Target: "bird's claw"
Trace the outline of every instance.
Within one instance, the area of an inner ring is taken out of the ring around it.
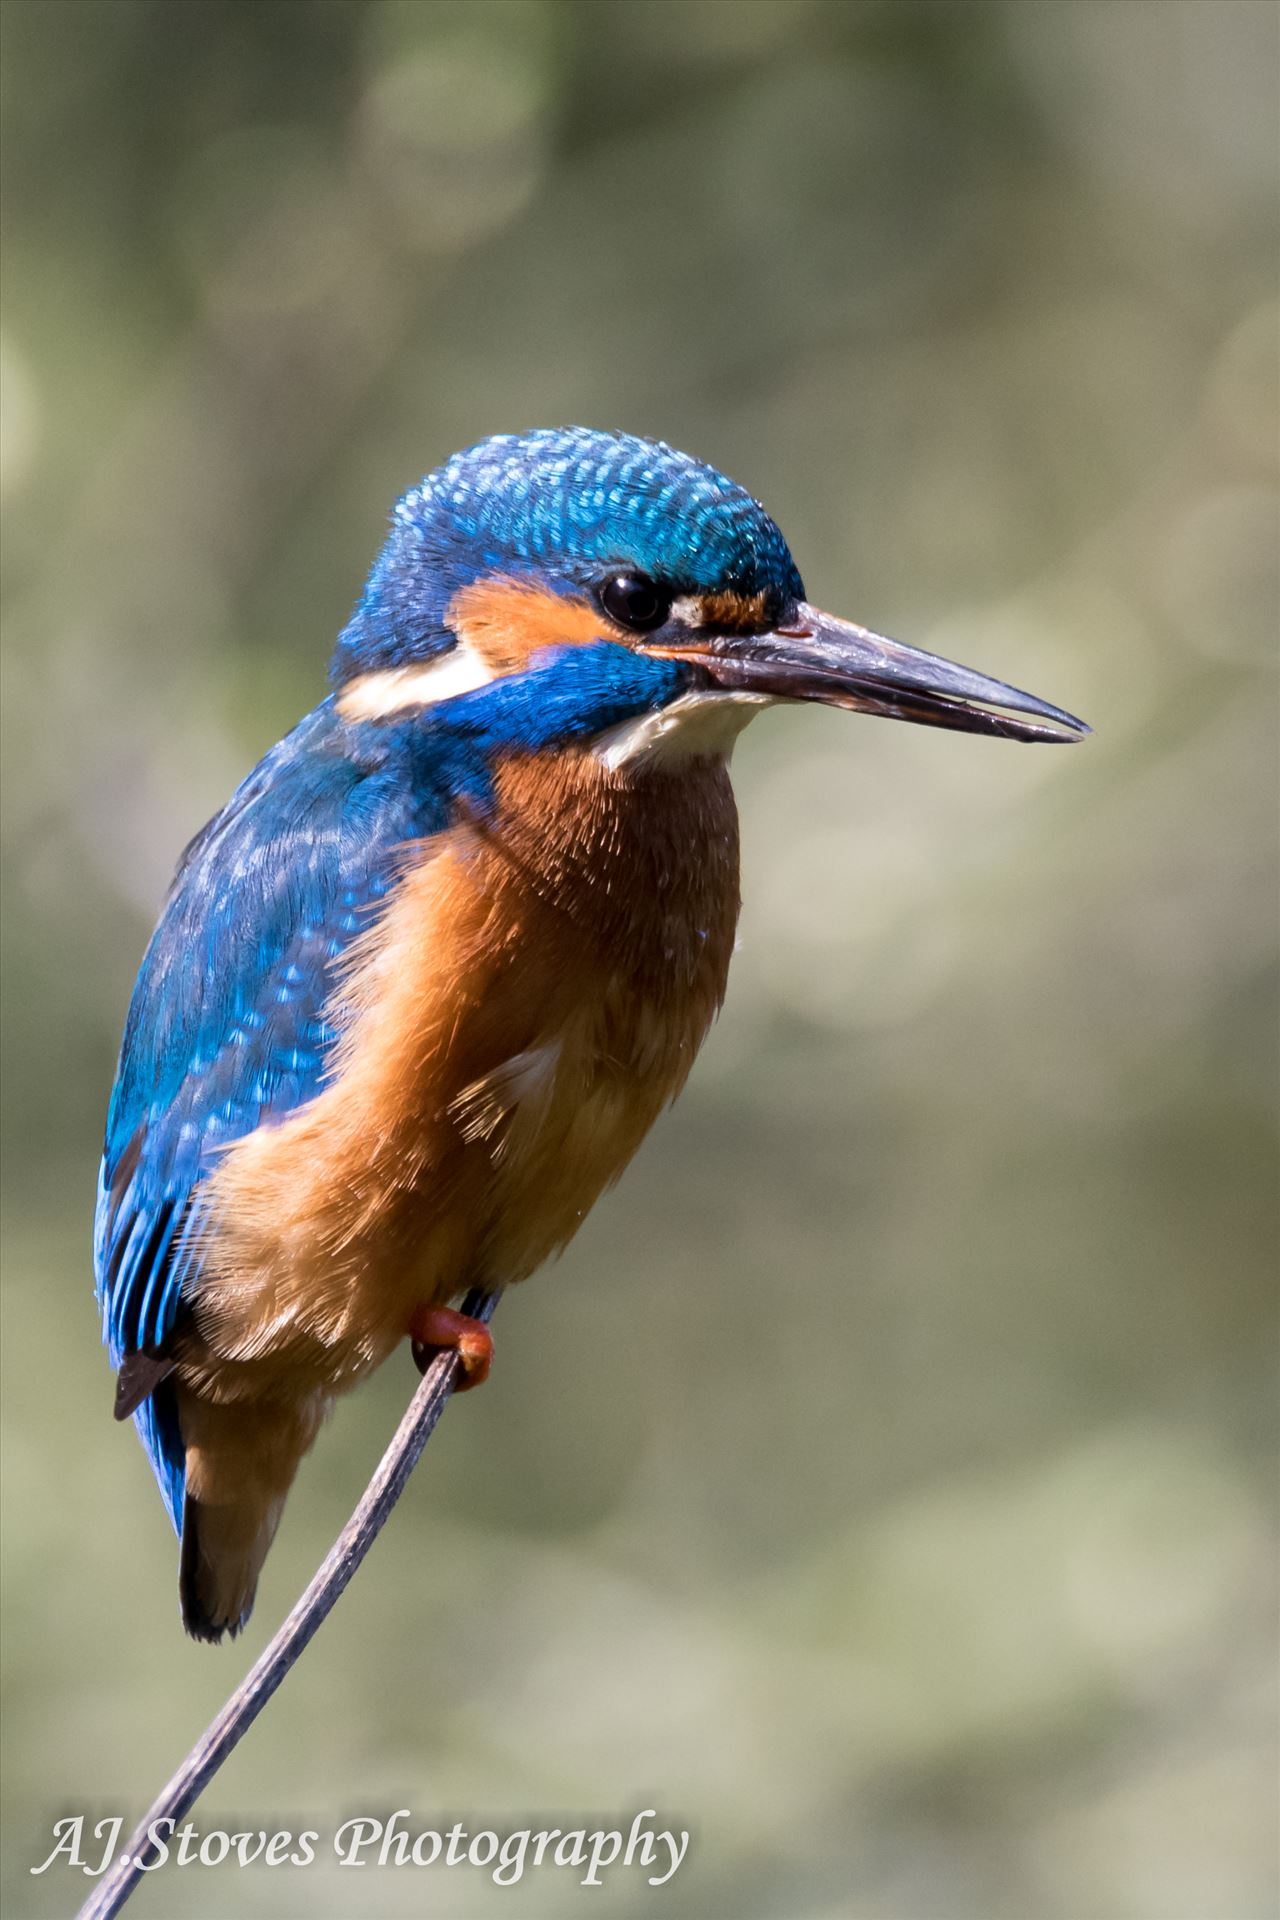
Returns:
[[[413,1360],[423,1374],[441,1351],[453,1351],[461,1361],[462,1371],[454,1392],[466,1391],[483,1383],[489,1374],[494,1349],[492,1337],[485,1323],[447,1307],[432,1306],[418,1309],[410,1320],[409,1332]]]

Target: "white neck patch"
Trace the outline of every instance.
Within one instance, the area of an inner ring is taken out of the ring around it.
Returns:
[[[344,719],[353,721],[384,718],[398,711],[424,707],[488,685],[496,676],[479,654],[461,642],[438,658],[418,666],[369,672],[344,687],[338,698],[338,709]]]
[[[738,691],[688,692],[663,708],[624,722],[600,736],[594,743],[593,752],[611,772],[641,765],[675,770],[694,757],[729,756],[738,735],[761,709],[776,703],[770,695]]]

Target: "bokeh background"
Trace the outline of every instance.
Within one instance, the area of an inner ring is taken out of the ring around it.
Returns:
[[[172,1872],[141,1889],[138,1916],[663,1913],[711,1920],[1253,1920],[1276,1909],[1275,1183],[1276,11],[1267,0],[669,0],[369,0],[7,0],[3,11],[6,1227],[4,1376],[7,1915],[65,1914],[86,1883],[29,1872],[61,1811],[139,1812],[292,1602],[345,1517],[413,1385],[407,1354],[339,1412],[297,1486],[245,1641],[218,1652],[185,1643],[175,1613],[175,1549],[134,1437],[116,1427],[90,1292],[90,1215],[102,1116],[133,973],[178,848],[308,705],[397,493],[453,449],[494,430],[576,421],[661,435],[723,466],[767,500],[819,602],[1031,688],[1089,717],[1097,738],[1073,751],[1032,751],[806,710],[768,717],[738,748],[747,901],[728,1007],[685,1096],[560,1265],[503,1304],[493,1384],[450,1415],[359,1583],[206,1800],[201,1821],[329,1825],[359,1807],[501,1822],[656,1807],[695,1836],[669,1887],[544,1872],[505,1894],[480,1873]]]

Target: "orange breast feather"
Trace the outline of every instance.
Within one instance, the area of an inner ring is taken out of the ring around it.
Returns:
[[[582,749],[511,763],[501,772],[495,825],[460,828],[411,867],[384,916],[358,947],[338,998],[343,1035],[333,1084],[285,1124],[239,1141],[210,1181],[206,1273],[183,1371],[194,1388],[217,1399],[259,1396],[277,1375],[281,1392],[348,1385],[395,1348],[419,1302],[447,1300],[469,1284],[503,1285],[523,1279],[570,1238],[601,1190],[619,1175],[662,1108],[680,1089],[723,994],[738,907],[737,822],[725,767],[697,760],[679,773],[612,773]]]

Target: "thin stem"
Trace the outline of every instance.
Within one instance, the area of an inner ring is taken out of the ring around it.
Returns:
[[[148,1834],[156,1821],[171,1820],[175,1825],[187,1813],[297,1661],[361,1564],[407,1483],[457,1381],[461,1364],[456,1353],[442,1352],[431,1362],[392,1440],[351,1517],[312,1580],[261,1656],[147,1811],[125,1847],[79,1911],[76,1920],[110,1920],[131,1896],[147,1863],[160,1855]],[[474,1290],[464,1299],[462,1312],[483,1322],[490,1318],[499,1296]]]

